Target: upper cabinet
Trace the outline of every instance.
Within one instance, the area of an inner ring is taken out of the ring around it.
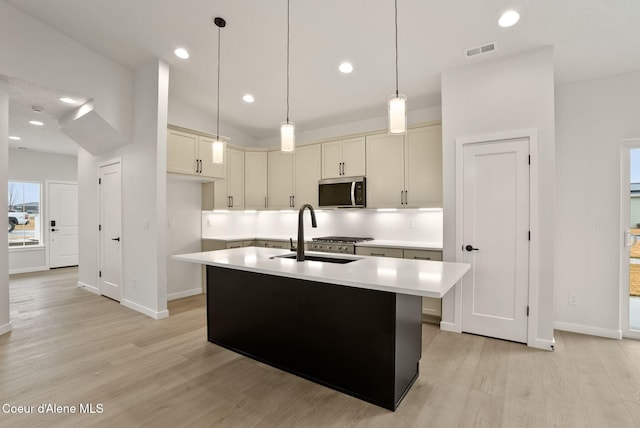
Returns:
[[[441,125],[436,125],[427,127],[412,129],[404,136],[381,134],[366,137],[367,199],[368,207],[372,208],[407,207],[442,207],[442,150]]]
[[[282,209],[297,208],[306,203],[316,206],[318,202],[318,184],[321,174],[321,149],[319,145],[313,143],[312,145],[297,147],[294,153],[286,153],[279,151],[272,151],[268,153],[268,209]]]
[[[216,181],[214,187],[214,209],[225,209],[240,210],[244,209],[244,174],[245,170],[244,157],[244,152],[239,150],[233,149],[227,147],[225,151],[225,160],[227,165],[226,170],[226,175],[225,180]]]
[[[212,147],[213,139],[208,137],[169,128],[167,132],[167,172],[177,173],[214,179],[224,178],[226,172],[225,163],[221,164],[212,164]]]
[[[303,146],[296,149],[294,167],[294,192],[293,205],[296,209],[305,204],[309,204],[315,207],[318,205],[318,182],[321,177],[321,147],[317,144]]]
[[[268,177],[267,170],[267,152],[247,151],[245,154],[245,167],[244,171],[245,177],[244,181],[245,187],[245,209],[267,209],[267,181]]]
[[[268,195],[267,204],[269,209],[284,209],[293,208],[293,170],[294,156],[292,152],[270,151],[267,156],[268,164],[267,168],[268,178],[267,182],[268,190]]]
[[[358,137],[349,139],[322,143],[322,178],[337,178],[343,176],[364,176],[366,171],[365,150],[365,137]]]

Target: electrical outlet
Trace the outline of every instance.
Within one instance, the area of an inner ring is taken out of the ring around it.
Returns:
[[[409,222],[409,229],[414,229],[415,227],[415,220],[413,219],[412,218]]]
[[[569,304],[572,305],[577,305],[578,301],[577,296],[576,294],[569,294]]]
[[[171,218],[173,219],[169,219],[168,226],[170,228],[174,228],[175,226],[175,219]]]
[[[596,231],[598,232],[602,232],[606,231],[607,227],[607,221],[602,219],[598,219],[596,222]]]
[[[143,229],[145,230],[149,230],[149,221],[148,219],[144,219],[143,222]]]

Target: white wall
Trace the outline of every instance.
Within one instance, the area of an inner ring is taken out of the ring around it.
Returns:
[[[94,99],[94,109],[125,137],[130,137],[132,122],[132,75],[131,71],[101,56],[74,40],[32,18],[4,2],[0,2],[0,26],[2,33],[0,40],[0,74],[16,78],[66,92],[70,95],[89,97]]]
[[[420,211],[416,209],[405,209],[392,212],[379,212],[375,210],[359,209],[342,209],[338,210],[316,210],[317,228],[310,228],[310,214],[305,213],[305,238],[333,235],[371,237],[383,240],[419,241],[434,243],[442,243],[442,211]],[[205,211],[202,215],[202,237],[207,238],[232,235],[249,235],[259,237],[297,238],[298,211],[261,211],[256,213]]]
[[[9,101],[8,94],[4,86],[0,84],[0,201],[7,201],[8,186],[5,184],[8,180],[8,140],[9,132],[8,127]],[[7,333],[11,330],[9,300],[8,252],[8,245],[0,245],[0,335]],[[6,228],[0,228],[0,242],[8,242],[8,233]],[[0,217],[5,218],[7,215],[7,205],[0,203]]]
[[[554,273],[556,328],[611,337],[620,337],[621,332],[619,302],[620,294],[620,267],[619,262],[621,239],[620,232],[620,142],[624,139],[640,137],[640,70],[629,73],[562,85],[556,89],[557,159],[557,206],[556,261]],[[577,296],[577,305],[568,305],[569,293]],[[603,220],[607,226],[604,231],[596,231],[596,224]]]
[[[388,118],[386,116],[374,118],[305,131],[296,130],[296,144],[308,143],[333,138],[356,134],[371,133],[378,131],[385,131],[388,127]],[[408,111],[407,120],[408,124],[412,125],[441,119],[441,107],[432,107],[418,110],[412,110]],[[280,143],[280,136],[258,141],[256,146],[266,148],[279,147]],[[381,100],[382,105],[386,104],[387,100]],[[279,124],[275,124],[275,128],[279,130]],[[410,106],[410,98],[407,104]]]
[[[540,179],[538,184],[540,196],[538,213],[539,221],[539,268],[536,273],[539,283],[538,289],[536,338],[537,346],[548,348],[553,344],[553,293],[555,182],[554,75],[553,48],[549,47],[519,55],[480,63],[442,73],[443,170],[444,222],[444,260],[454,261],[456,257],[455,201],[456,195],[455,175],[456,171],[455,146],[456,138],[506,131],[534,128],[538,130]],[[454,301],[461,296],[458,284],[443,300],[443,319],[445,323],[458,324],[460,318],[456,317]]]
[[[76,182],[78,178],[77,169],[77,157],[64,155],[25,150],[9,149],[9,167],[8,176],[9,180],[31,181],[40,182],[41,186],[41,197],[40,222],[44,221],[48,207],[46,203],[46,180]],[[9,250],[9,273],[15,273],[30,272],[48,269],[47,260],[47,229],[43,226],[41,247],[31,248],[13,248]]]
[[[170,94],[168,116],[168,123],[174,125],[214,135],[216,134],[216,116],[212,115],[200,109],[195,107],[187,102]],[[230,138],[229,144],[247,147],[257,147],[257,141],[253,138],[233,127],[221,121],[219,131],[221,136]]]
[[[172,260],[171,255],[189,253],[201,251],[201,239],[202,235],[201,224],[201,184],[193,181],[182,181],[174,179],[168,179],[167,184],[167,257],[166,261],[167,271],[167,299],[171,300],[202,293],[202,269],[200,265]]]

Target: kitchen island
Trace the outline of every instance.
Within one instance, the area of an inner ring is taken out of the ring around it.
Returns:
[[[306,252],[307,256],[327,258],[353,259],[345,263],[306,260],[302,262],[282,257],[291,253],[281,249],[246,247],[233,249],[172,256],[174,259],[207,265],[207,320],[209,341],[265,363],[391,410],[395,410],[417,377],[421,350],[421,297],[443,297],[471,267],[466,264]]]

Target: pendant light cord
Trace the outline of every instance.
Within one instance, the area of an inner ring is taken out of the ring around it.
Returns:
[[[395,56],[396,78],[396,96],[397,98],[399,94],[398,87],[398,15],[397,0],[395,0]]]
[[[219,141],[219,115],[220,95],[220,53],[221,41],[220,43],[221,35],[221,28],[222,27],[218,26],[218,50],[217,79],[217,112],[216,135],[216,140]]]
[[[289,24],[289,20],[290,0],[287,0],[287,50],[286,63],[287,73],[286,77],[287,81],[286,102],[287,103],[286,122],[289,123],[289,52],[290,48],[289,46],[290,40],[289,31],[290,33]]]

